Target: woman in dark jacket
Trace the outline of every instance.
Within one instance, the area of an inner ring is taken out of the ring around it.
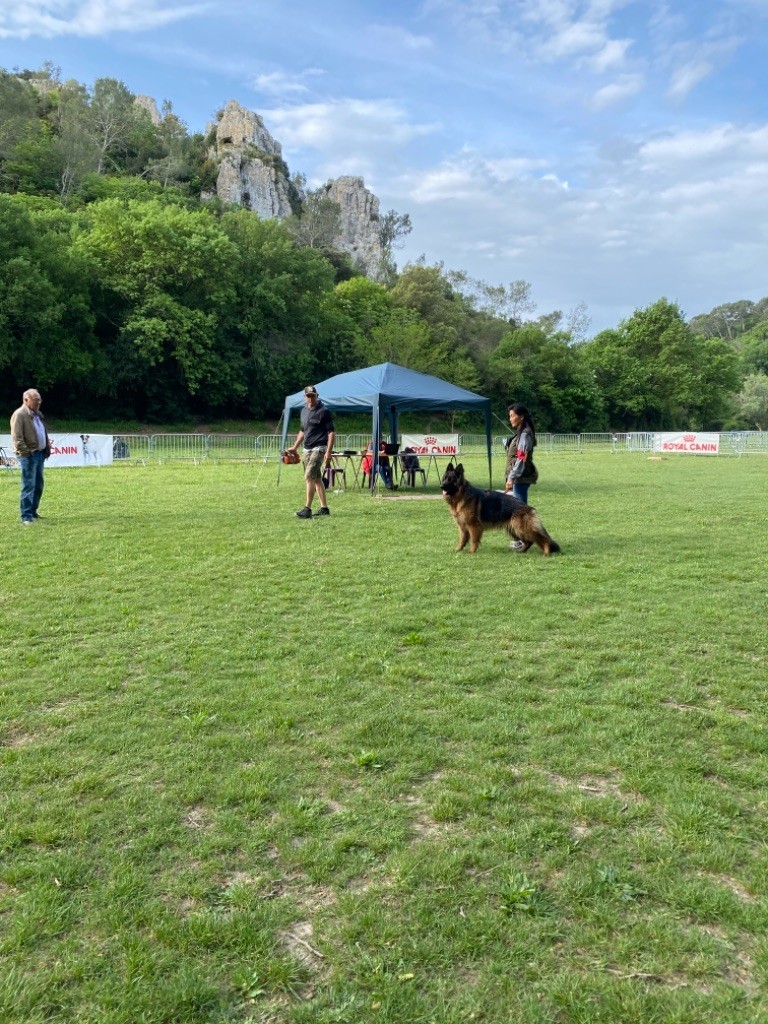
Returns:
[[[511,491],[514,497],[527,504],[529,486],[538,480],[538,472],[533,461],[532,454],[536,444],[536,435],[534,425],[530,414],[526,407],[518,403],[508,405],[508,417],[515,435],[507,441],[506,479],[505,490]]]

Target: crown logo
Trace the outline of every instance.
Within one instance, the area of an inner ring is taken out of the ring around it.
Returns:
[[[691,442],[695,441],[697,435],[693,434],[684,434],[682,439],[686,442]]]
[[[436,437],[432,436],[426,436],[424,440],[426,444],[432,444],[436,443],[437,439]]]

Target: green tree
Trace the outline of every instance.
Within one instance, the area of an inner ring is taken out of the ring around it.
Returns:
[[[556,432],[579,432],[605,429],[604,414],[600,393],[578,347],[572,346],[568,333],[550,334],[538,324],[527,324],[508,333],[488,359],[486,373],[492,395],[502,404],[518,401],[530,409],[538,429]]]
[[[518,326],[522,326],[526,314],[532,313],[535,309],[536,305],[532,298],[532,287],[530,283],[523,280],[515,280],[507,286],[503,285],[493,286],[483,281],[475,282],[477,296],[483,308],[496,318],[502,319],[511,324]]]
[[[390,318],[392,310],[392,302],[391,295],[383,285],[361,275],[337,284],[327,301],[328,309],[345,318],[354,338],[355,362],[360,366],[369,365],[375,347],[373,343],[373,331]],[[374,358],[373,362],[381,361]]]
[[[325,189],[320,189],[306,192],[302,199],[300,213],[287,219],[287,229],[298,245],[319,249],[333,248],[341,230],[341,210],[339,204],[327,196]]]
[[[90,304],[89,268],[71,242],[72,218],[53,201],[36,197],[0,195],[0,376],[4,397],[33,385],[46,388],[94,390],[100,368]]]
[[[109,170],[136,172],[142,170],[151,156],[162,152],[157,131],[153,125],[148,111],[136,104],[134,94],[121,82],[112,78],[100,78],[95,81],[90,103],[90,124],[98,155],[96,172],[102,174]]]
[[[764,298],[756,302],[749,300],[740,300],[719,305],[706,314],[697,315],[690,320],[689,325],[695,333],[704,337],[733,341],[756,325],[768,319],[768,298]]]
[[[56,107],[52,114],[52,120],[56,133],[56,146],[60,167],[57,190],[63,203],[67,203],[88,173],[96,172],[100,159],[99,146],[90,127],[91,115],[87,90],[74,80],[69,80],[58,90]]]
[[[718,426],[725,418],[730,396],[738,386],[737,357],[732,347],[722,340],[698,338],[685,322],[678,306],[664,298],[645,309],[638,310],[615,329],[602,332],[584,346],[585,357],[603,394],[610,424],[613,428],[642,429]]]
[[[205,390],[212,404],[238,388],[219,349],[220,325],[227,318],[235,295],[233,276],[238,251],[213,218],[204,211],[193,211],[152,201],[103,200],[87,207],[89,222],[78,238],[79,249],[92,261],[99,284],[98,296],[99,330],[115,367],[115,389],[127,389],[137,398],[148,395],[161,413],[163,403],[174,402]]]
[[[221,222],[223,230],[236,248],[235,294],[228,322],[229,345],[246,367],[249,409],[256,416],[278,413],[282,408],[285,395],[297,389],[302,381],[315,380],[347,368],[350,349],[348,334],[333,335],[340,322],[327,312],[326,301],[333,287],[334,270],[317,250],[295,245],[283,224],[273,221],[262,221],[249,210],[226,213]]]
[[[165,100],[162,106],[162,119],[157,131],[163,154],[157,158],[149,159],[146,171],[147,176],[161,182],[165,188],[170,184],[179,184],[188,180],[192,172],[192,167],[188,155],[187,141],[188,137],[185,124],[173,111],[171,101]]]
[[[404,349],[400,361],[409,368],[432,374],[471,390],[477,389],[480,378],[476,365],[470,355],[469,345],[473,332],[473,313],[470,305],[452,285],[441,265],[426,266],[423,262],[406,266],[391,291],[393,305],[415,314],[428,325],[428,332],[425,343],[419,346],[413,345],[422,332],[412,328],[408,335],[409,343]]]
[[[737,397],[735,402],[738,413],[749,426],[761,431],[768,430],[768,375],[760,372],[747,376]]]
[[[381,258],[377,276],[379,280],[395,283],[397,271],[394,255],[395,250],[402,246],[401,239],[411,233],[412,225],[409,214],[399,214],[392,208],[384,216],[379,219],[379,241],[381,248]]]
[[[57,166],[53,136],[49,126],[39,115],[40,98],[30,84],[0,70],[0,189],[9,192],[44,193],[54,190],[57,173]]]
[[[746,373],[768,374],[768,322],[763,322],[741,336],[738,341],[737,348],[739,354],[742,371]]]

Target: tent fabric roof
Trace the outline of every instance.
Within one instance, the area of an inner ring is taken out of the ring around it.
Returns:
[[[377,407],[382,410],[395,406],[399,413],[406,410],[453,409],[490,409],[490,400],[433,376],[410,370],[392,363],[383,363],[374,366],[337,375],[315,385],[323,405],[333,412],[353,412]],[[303,390],[285,398],[285,412],[305,407]]]

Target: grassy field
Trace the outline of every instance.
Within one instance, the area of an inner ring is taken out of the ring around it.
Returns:
[[[541,455],[541,483],[530,495],[564,555],[513,554],[502,533],[488,533],[477,555],[454,554],[455,527],[434,486],[423,500],[372,498],[352,489],[330,496],[331,518],[301,523],[292,513],[304,503],[300,470],[259,465],[137,466],[49,471],[40,524],[18,526],[18,474],[0,473],[0,612],[0,1019],[15,1024],[216,1024],[226,1021],[290,1024],[655,1024],[755,1024],[768,1020],[768,774],[765,700],[768,575],[765,460]],[[469,474],[484,482],[479,460]]]

